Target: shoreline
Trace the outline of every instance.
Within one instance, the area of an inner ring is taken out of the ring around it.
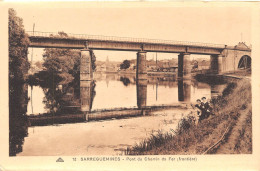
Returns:
[[[251,84],[249,79],[240,79],[238,80],[234,80],[227,84],[227,87],[223,90],[222,95],[212,99],[213,107],[213,111],[215,115],[203,120],[197,125],[195,125],[189,116],[182,119],[175,133],[168,132],[163,134],[152,135],[135,146],[127,150],[127,155],[154,155],[158,154],[163,155],[172,155],[195,154],[252,154],[252,115],[251,92]],[[241,97],[245,97],[242,100]]]
[[[27,116],[29,123],[30,126],[46,126],[54,124],[76,123],[93,121],[106,120],[110,120],[116,118],[121,119],[133,117],[145,116],[149,116],[152,112],[156,111],[160,111],[174,109],[185,109],[186,104],[174,104],[176,105],[172,105],[164,106],[166,105],[156,106],[147,106],[147,107],[143,109],[133,108],[120,108],[112,110],[98,110],[88,113],[67,114],[59,115],[53,115],[52,113],[36,114],[30,114]]]

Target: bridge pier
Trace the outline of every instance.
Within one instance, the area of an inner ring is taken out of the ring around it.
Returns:
[[[81,51],[80,68],[80,80],[83,81],[88,81],[92,80],[93,76],[92,68],[91,53],[89,49],[84,49],[82,50]]]
[[[149,81],[145,80],[138,80],[136,81],[137,93],[137,103],[138,109],[142,109],[146,107],[147,97],[147,82]]]
[[[182,54],[178,55],[178,77],[180,77],[184,79],[191,79],[191,69],[190,58],[190,54],[188,53],[180,53]]]
[[[140,80],[146,80],[147,78],[147,72],[146,57],[146,52],[144,51],[139,51],[137,54],[137,63],[136,67],[137,65],[136,74],[136,78]]]
[[[212,74],[219,74],[223,72],[223,56],[221,55],[211,55],[210,58],[210,70]]]

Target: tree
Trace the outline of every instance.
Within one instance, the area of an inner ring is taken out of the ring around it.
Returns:
[[[123,63],[120,64],[120,69],[126,69],[130,67],[130,61],[128,60],[124,60]]]
[[[14,9],[9,9],[8,13],[9,17],[8,20],[8,24],[9,38],[8,36],[9,44],[9,155],[14,156],[22,150],[22,146],[24,141],[24,137],[28,135],[28,127],[26,117],[27,106],[28,100],[28,85],[19,83],[24,83],[30,66],[27,57],[29,41],[28,35],[24,31],[23,21],[21,18],[17,17],[16,13]]]
[[[93,51],[94,50],[90,50],[91,55],[92,69],[94,72],[96,68],[96,62],[95,64],[96,60],[96,57]]]
[[[29,41],[28,35],[25,32],[22,19],[16,16],[16,14],[15,10],[11,8],[8,12],[9,14],[8,28],[9,32],[9,81],[14,81],[20,82],[18,81],[24,82],[26,78],[30,65],[27,58]]]
[[[43,58],[44,56],[44,61],[43,65],[51,75],[57,75],[62,79],[72,80],[74,78],[79,78],[80,64],[80,50],[65,49],[57,48],[45,48],[44,51]],[[92,69],[95,70],[96,66],[95,64],[96,58],[93,51],[91,49],[90,54],[91,52],[92,62]],[[68,37],[68,35],[67,34],[63,32],[59,32],[58,35],[51,35],[49,36],[56,37]]]
[[[75,75],[76,76],[79,72],[80,58],[80,52],[79,50],[75,50],[58,48],[46,48],[45,47],[43,56],[44,58],[43,66],[45,67],[47,71],[50,75],[54,75],[60,77],[62,80],[66,80],[71,81]],[[68,37],[68,35],[67,34],[63,32],[59,32],[58,35],[51,35],[49,36],[56,37]]]

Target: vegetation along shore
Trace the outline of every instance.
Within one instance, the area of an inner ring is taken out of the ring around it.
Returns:
[[[163,154],[167,155],[178,154],[233,154],[231,153],[240,154],[248,154],[252,153],[252,119],[251,84],[249,79],[245,79],[230,81],[220,96],[216,97],[211,100],[214,115],[212,115],[208,118],[203,120],[196,125],[193,121],[192,116],[189,115],[181,120],[177,129],[177,130],[171,132],[165,133],[158,132],[158,134],[153,135],[149,138],[142,141],[142,142],[131,148],[127,149],[126,154],[131,155],[150,155]]]

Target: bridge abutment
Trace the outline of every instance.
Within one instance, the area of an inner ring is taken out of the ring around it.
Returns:
[[[210,70],[212,74],[219,74],[223,72],[223,56],[221,55],[211,55],[210,58]]]
[[[136,78],[139,80],[146,80],[147,78],[147,70],[146,66],[147,68],[146,61],[146,52],[144,51],[139,51],[137,54],[137,61]]]
[[[180,77],[186,79],[190,79],[191,77],[191,69],[190,58],[190,54],[188,53],[180,53],[182,54],[178,55],[178,77]]]
[[[91,53],[89,49],[85,49],[81,50],[80,69],[80,80],[83,81],[88,81],[92,80],[93,76],[92,65],[91,57]]]

